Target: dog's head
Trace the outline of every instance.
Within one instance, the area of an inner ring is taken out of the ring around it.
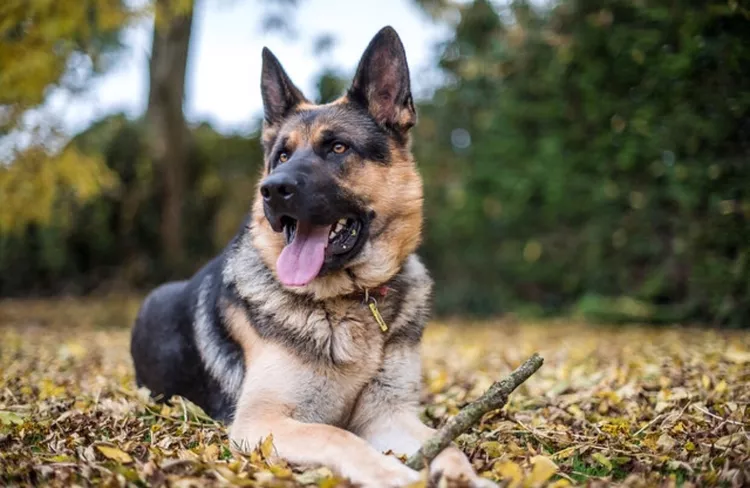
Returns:
[[[334,102],[323,105],[311,104],[292,82],[274,55],[264,48],[261,87],[265,117],[263,131],[265,166],[253,209],[253,242],[265,262],[282,284],[293,290],[311,294],[321,299],[382,285],[397,273],[406,258],[419,244],[422,222],[422,183],[411,154],[409,131],[416,121],[407,62],[402,43],[394,30],[387,26],[375,36],[363,54],[351,85],[346,94]]]

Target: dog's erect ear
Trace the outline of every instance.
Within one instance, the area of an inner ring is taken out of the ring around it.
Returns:
[[[277,124],[287,116],[294,107],[303,102],[308,102],[303,94],[293,83],[284,70],[277,58],[268,48],[264,47],[262,53],[261,93],[264,106],[264,114],[266,122],[271,125]]]
[[[349,99],[366,107],[378,123],[404,133],[416,123],[416,115],[411,92],[409,70],[403,45],[397,33],[392,27],[388,26],[380,30],[370,42],[361,59],[348,94]]]

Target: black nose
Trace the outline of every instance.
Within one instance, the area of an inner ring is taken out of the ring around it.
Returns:
[[[268,177],[261,186],[260,190],[265,202],[272,207],[276,207],[280,205],[287,206],[294,200],[298,192],[298,184],[295,178],[291,175],[287,173],[278,173]]]

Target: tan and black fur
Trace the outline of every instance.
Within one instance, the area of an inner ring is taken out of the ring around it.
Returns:
[[[134,329],[131,348],[138,382],[160,396],[182,395],[200,405],[211,416],[229,422],[232,445],[251,447],[272,433],[278,455],[297,465],[324,465],[363,486],[401,486],[420,479],[418,474],[384,451],[410,455],[433,432],[417,419],[421,378],[420,343],[428,315],[431,280],[415,252],[420,240],[422,221],[422,183],[410,150],[409,129],[416,123],[405,53],[396,32],[387,26],[378,33],[365,51],[350,89],[339,101],[316,106],[305,99],[270,52],[264,49],[261,87],[265,111],[263,139],[266,164],[250,215],[226,250],[187,281],[166,284],[153,291],[143,304]],[[284,285],[276,265],[283,248],[305,233],[307,222],[320,228],[332,225],[321,269],[312,281],[293,286]],[[454,447],[446,449],[430,466],[431,477],[462,478],[475,487],[491,484],[475,475],[465,456]],[[389,330],[382,332],[365,301],[365,296],[374,298]],[[346,221],[346,237],[334,232],[338,220]]]

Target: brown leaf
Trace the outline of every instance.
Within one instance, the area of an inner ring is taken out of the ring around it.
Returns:
[[[669,435],[664,432],[658,439],[656,444],[659,449],[664,452],[670,451],[674,448],[676,444],[676,440]]]
[[[720,447],[727,448],[732,447],[740,443],[745,437],[745,433],[736,433],[724,436],[715,441],[715,445]]]

